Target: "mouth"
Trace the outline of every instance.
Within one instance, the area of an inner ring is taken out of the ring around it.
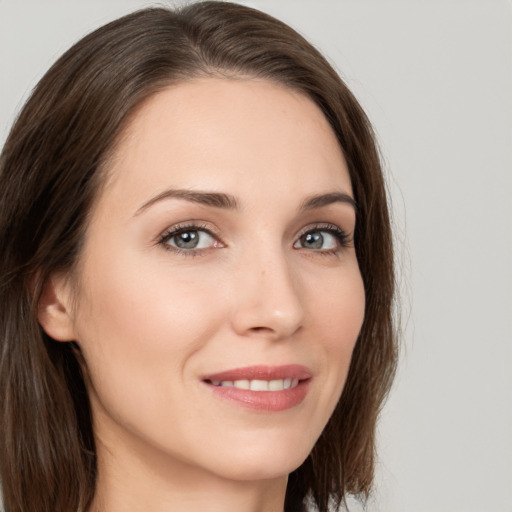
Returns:
[[[236,405],[255,410],[270,412],[277,412],[292,408],[300,404],[306,397],[313,375],[311,370],[301,365],[285,365],[283,366],[255,366],[235,369],[211,375],[205,376],[202,380],[215,395]]]
[[[287,379],[259,380],[261,379],[247,380],[244,379],[232,381],[228,380],[220,381],[211,381],[207,380],[208,383],[214,386],[221,387],[233,387],[238,389],[249,390],[258,392],[271,391],[281,391],[287,389],[295,388],[300,383],[299,379],[285,378]]]

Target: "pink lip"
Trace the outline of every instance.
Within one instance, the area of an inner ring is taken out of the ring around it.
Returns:
[[[218,381],[253,380],[255,379],[268,380],[287,379],[286,378],[305,380],[312,377],[312,371],[308,368],[302,365],[290,364],[292,365],[272,366],[268,366],[262,365],[233,369],[214,374],[204,376],[201,380]]]
[[[267,366],[262,365],[229,370],[205,376],[202,380],[215,395],[246,408],[270,412],[276,412],[289,409],[300,404],[306,397],[313,374],[309,368],[300,365]],[[275,380],[288,378],[299,380],[298,386],[292,388],[275,391],[255,391],[230,387],[215,386],[211,383],[215,381],[258,380]]]

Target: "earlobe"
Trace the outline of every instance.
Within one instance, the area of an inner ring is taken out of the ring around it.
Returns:
[[[74,321],[73,321],[71,296],[69,284],[64,276],[57,275],[53,275],[44,283],[38,306],[38,319],[45,332],[52,338],[58,341],[75,341]]]

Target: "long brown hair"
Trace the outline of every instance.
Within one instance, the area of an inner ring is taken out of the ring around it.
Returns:
[[[367,117],[345,84],[318,51],[287,25],[257,10],[225,2],[201,2],[176,10],[153,8],[138,11],[108,24],[80,40],[54,64],[37,86],[14,124],[0,158],[0,469],[5,508],[9,512],[66,512],[87,509],[95,492],[96,458],[90,407],[74,343],[57,343],[45,334],[37,322],[37,307],[42,286],[52,272],[73,270],[79,256],[89,212],[108,165],[108,159],[131,114],[143,101],[165,86],[200,76],[251,76],[274,81],[306,94],[321,108],[337,136],[346,159],[357,204],[356,251],[366,293],[365,319],[353,356],[346,385],[336,410],[307,460],[288,478],[285,511],[304,510],[306,501],[324,512],[333,504],[339,505],[348,493],[367,497],[373,481],[376,419],[395,372],[397,353],[392,310],[394,291],[393,254],[386,193],[375,140]]]

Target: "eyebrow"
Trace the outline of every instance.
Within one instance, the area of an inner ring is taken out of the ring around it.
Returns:
[[[169,199],[181,199],[207,206],[224,209],[236,210],[241,209],[238,200],[230,194],[214,192],[194,191],[183,189],[168,189],[147,201],[137,210],[134,216],[139,215],[153,205],[158,202]],[[307,198],[303,201],[299,209],[301,211],[306,211],[321,208],[336,203],[342,203],[350,205],[357,211],[357,205],[354,199],[348,194],[341,192],[333,192],[329,193],[314,195]]]
[[[348,194],[341,192],[333,192],[331,193],[315,195],[309,197],[304,200],[300,208],[301,211],[305,211],[320,208],[336,203],[344,203],[350,205],[357,213],[357,204],[355,200]]]
[[[136,211],[135,216],[140,214],[154,204],[163,200],[170,199],[182,199],[207,206],[225,209],[239,209],[239,204],[235,197],[225,193],[209,192],[195,191],[180,189],[169,189],[152,198],[146,202]]]

